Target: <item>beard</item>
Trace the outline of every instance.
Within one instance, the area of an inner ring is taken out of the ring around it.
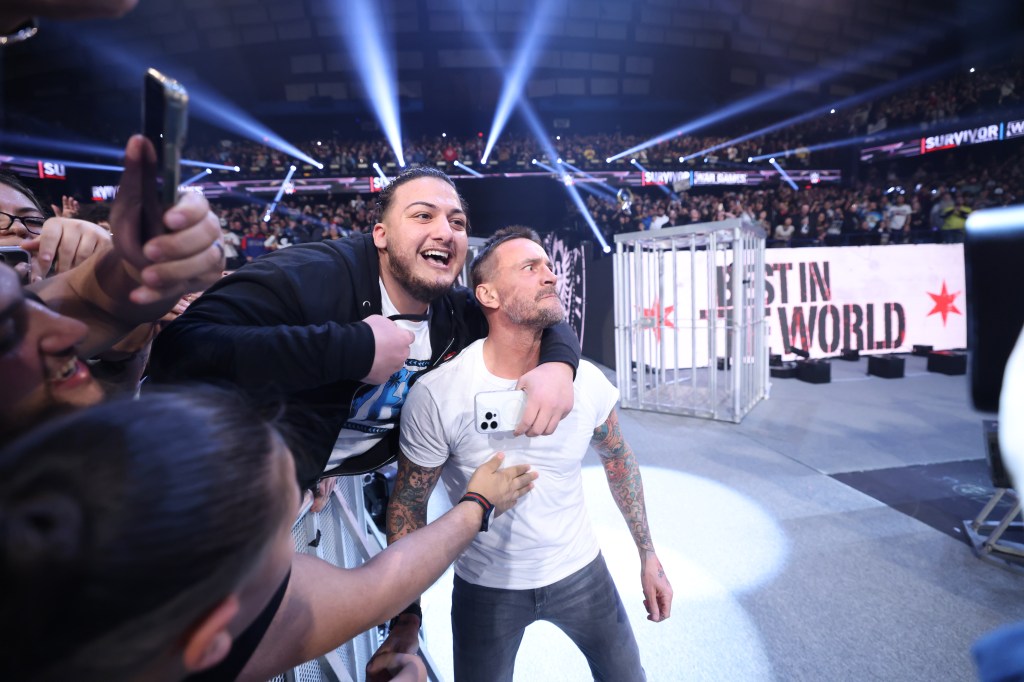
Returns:
[[[527,302],[520,298],[512,299],[505,304],[504,310],[510,321],[517,325],[537,329],[546,329],[563,321],[565,314],[560,299],[556,298],[550,299],[545,298],[543,302],[536,300]],[[552,292],[544,292],[537,297],[541,298]]]
[[[410,296],[423,303],[430,303],[451,289],[454,283],[454,278],[449,279],[449,275],[440,273],[431,278],[425,278],[413,272],[414,259],[419,257],[416,253],[410,259],[388,251],[387,266],[394,277],[402,286]]]

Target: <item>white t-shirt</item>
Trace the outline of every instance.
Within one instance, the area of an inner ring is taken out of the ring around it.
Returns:
[[[429,468],[445,465],[440,479],[453,505],[460,499],[474,470],[498,452],[505,452],[505,466],[528,462],[539,475],[533,490],[508,512],[493,520],[488,531],[480,534],[455,562],[455,573],[472,584],[502,589],[531,589],[549,585],[586,566],[600,551],[585,506],[580,465],[597,427],[605,422],[618,400],[618,391],[593,364],[581,360],[574,384],[574,408],[550,436],[534,437],[478,433],[475,428],[474,401],[477,392],[515,389],[516,380],[498,378],[487,370],[483,358],[483,340],[478,340],[451,361],[419,379],[408,396],[401,423],[401,452],[415,464]]]
[[[339,433],[326,469],[338,466],[346,458],[365,453],[395,427],[409,391],[409,382],[413,376],[429,367],[431,363],[431,347],[429,329],[429,320],[419,321],[398,320],[394,323],[401,328],[413,332],[415,339],[410,350],[410,355],[402,369],[394,373],[384,384],[376,385],[363,384],[353,396],[349,416]],[[398,313],[381,280],[382,316],[389,317]]]
[[[909,218],[913,211],[912,207],[905,203],[901,205],[899,204],[892,205],[888,209],[889,224],[890,230],[903,230]]]

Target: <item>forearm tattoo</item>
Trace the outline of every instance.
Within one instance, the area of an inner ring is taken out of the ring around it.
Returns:
[[[389,544],[426,525],[428,500],[439,478],[442,467],[422,467],[411,462],[403,456],[400,456],[395,486],[388,504],[387,517],[387,539]]]
[[[642,551],[654,551],[646,513],[642,480],[638,464],[633,452],[622,436],[616,412],[613,410],[606,421],[594,431],[592,443],[601,458],[612,494],[626,521],[637,547]]]

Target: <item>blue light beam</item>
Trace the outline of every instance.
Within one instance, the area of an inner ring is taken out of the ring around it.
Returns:
[[[883,62],[896,52],[917,44],[922,41],[919,35],[915,42],[908,37],[898,40],[887,39],[880,45],[869,46],[845,60],[845,64],[827,64],[814,70],[807,74],[794,78],[790,86],[782,88],[770,88],[730,104],[719,110],[679,126],[606,159],[608,163],[643,150],[746,112],[801,90],[817,87],[838,75],[872,62]],[[795,118],[801,120],[818,115],[819,111],[815,110],[813,114]],[[692,158],[703,153],[703,151],[686,158]],[[830,107],[840,107],[838,103]]]
[[[333,7],[336,23],[345,39],[345,45],[373,108],[375,115],[391,146],[400,167],[405,167],[401,136],[397,90],[397,71],[393,58],[395,50],[385,44],[385,34],[377,3],[367,0],[335,0]]]
[[[180,162],[182,166],[184,166],[204,168],[214,170],[221,170],[235,172],[240,172],[241,170],[238,165],[231,166],[206,162],[195,160],[184,159]]]
[[[938,64],[900,79],[884,84],[833,103],[787,119],[680,158],[681,163],[730,146],[766,135],[821,116],[834,114],[837,109],[848,109],[893,93],[901,92],[924,81],[938,78],[959,68],[965,59],[961,57]],[[990,46],[969,55],[966,60],[982,60],[1005,47],[1005,43]],[[756,161],[780,155],[776,153],[753,157]]]
[[[486,177],[481,173],[472,168],[469,167],[457,160],[453,161],[453,165],[463,170],[473,176],[481,178]]]
[[[263,220],[265,223],[269,223],[271,217],[283,195],[287,186],[296,170],[296,166],[291,165],[288,172],[285,177],[274,198],[267,207]]]
[[[202,178],[208,175],[212,174],[213,170],[208,168],[203,171],[196,174],[183,182],[180,186],[184,187],[188,186]]]
[[[14,160],[34,164],[38,162],[52,162],[57,164],[61,164],[69,168],[77,168],[102,171],[121,172],[124,170],[124,166],[98,164],[72,160],[66,160],[49,158],[10,157]]]
[[[380,178],[382,182],[381,188],[384,188],[388,186],[391,181],[386,175],[378,163],[374,162],[372,166],[377,173]]]
[[[180,77],[176,75],[181,69],[154,54],[141,55],[130,53],[115,46],[115,41],[105,40],[102,34],[91,35],[88,31],[73,31],[55,26],[53,30],[68,40],[85,46],[130,78],[138,78],[140,85],[146,68],[152,66],[181,82],[189,93],[189,110],[191,114],[216,126],[236,133],[243,137],[266,145],[303,162],[322,170],[323,165],[283,139],[223,97],[217,94],[196,77]]]
[[[774,158],[770,158],[769,163],[779,172],[782,177],[791,187],[795,191],[799,191],[799,188],[786,171],[776,162]]]
[[[504,129],[515,103],[521,99],[524,88],[540,51],[542,33],[550,23],[549,19],[552,14],[556,0],[540,0],[526,25],[528,26],[517,51],[511,70],[507,72],[486,145],[480,162],[486,164],[492,150]]]

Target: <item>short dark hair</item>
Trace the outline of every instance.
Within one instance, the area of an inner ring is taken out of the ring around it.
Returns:
[[[0,602],[0,679],[123,680],[175,644],[186,631],[236,588],[279,528],[288,496],[274,487],[272,474],[284,445],[273,428],[226,391],[190,388],[188,392],[166,392],[144,395],[140,400],[120,399],[83,410],[38,428],[0,451],[0,575],[6,594]]]
[[[6,185],[26,196],[40,213],[44,215],[49,215],[35,194],[19,177],[7,172],[0,171],[0,184]]]
[[[109,222],[111,211],[111,204],[104,202],[95,202],[91,203],[84,203],[80,208],[76,216],[77,219],[87,221],[96,224],[103,222]]]
[[[493,268],[491,267],[492,255],[498,245],[514,239],[528,239],[544,247],[542,240],[536,231],[526,226],[518,225],[512,225],[500,229],[485,242],[473,260],[470,267],[470,276],[471,288],[475,290],[476,286],[490,279],[493,275]]]
[[[446,173],[431,166],[413,167],[405,171],[392,180],[377,196],[375,204],[375,211],[374,222],[381,222],[386,212],[390,208],[396,191],[399,186],[413,180],[426,177],[434,178],[443,181],[453,188],[465,214],[467,223],[467,234],[470,228],[468,204],[459,192],[454,182]]]

